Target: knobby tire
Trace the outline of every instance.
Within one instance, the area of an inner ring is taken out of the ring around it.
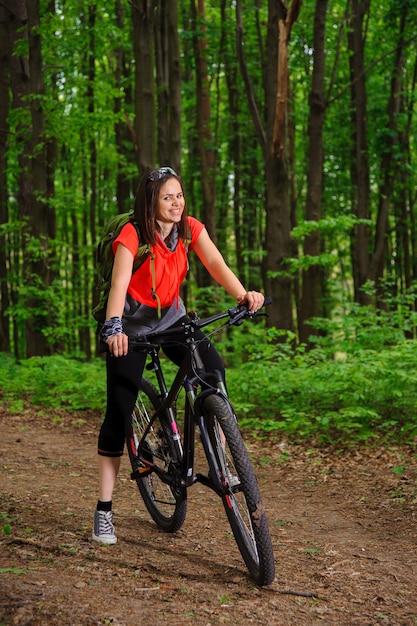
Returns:
[[[275,572],[274,554],[267,520],[256,477],[239,429],[234,413],[226,399],[222,396],[213,394],[207,397],[203,402],[203,415],[221,481],[225,489],[222,500],[232,531],[241,554],[253,580],[261,587],[273,583]]]
[[[135,408],[127,427],[126,439],[128,452],[132,468],[132,477],[136,482],[140,493],[150,515],[157,525],[166,532],[175,532],[181,528],[185,520],[187,509],[187,495],[185,489],[179,491],[174,494],[174,488],[162,481],[154,469],[142,475],[138,473],[139,457],[148,462],[150,467],[156,466],[165,472],[169,471],[172,466],[172,460],[175,455],[175,449],[168,420],[162,416],[156,419],[138,451],[138,446],[150,421],[150,417],[161,404],[156,387],[148,380],[143,377]]]

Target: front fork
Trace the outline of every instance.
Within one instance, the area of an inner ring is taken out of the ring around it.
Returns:
[[[206,422],[204,418],[202,406],[205,398],[213,394],[219,393],[228,401],[226,389],[220,372],[216,372],[217,384],[217,392],[213,387],[205,389],[196,395],[191,380],[185,383],[188,401],[187,405],[193,407],[194,419],[188,421],[197,427],[209,466],[209,472],[207,476],[199,473],[194,476],[193,482],[197,481],[214,490],[220,497],[226,494],[229,489],[224,470],[225,470],[224,464],[219,465],[207,428]],[[187,477],[193,475],[193,459],[190,459],[187,472]],[[224,447],[224,438],[223,431],[219,427],[220,444]]]

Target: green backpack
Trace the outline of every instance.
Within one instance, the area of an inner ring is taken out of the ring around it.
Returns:
[[[95,267],[98,277],[98,281],[96,288],[99,298],[98,304],[93,308],[92,313],[97,322],[104,323],[105,319],[108,298],[110,290],[114,258],[112,246],[114,241],[118,236],[123,227],[129,222],[135,226],[140,241],[139,227],[133,217],[133,211],[127,213],[119,214],[109,219],[105,226],[100,240],[97,246],[95,256]],[[146,243],[139,247],[133,263],[132,274],[139,269],[149,256],[150,257],[152,278],[152,295],[154,299],[158,301],[158,316],[160,316],[161,309],[158,295],[156,294],[155,283],[154,254],[151,250],[150,244]],[[188,247],[191,242],[191,230],[188,224],[187,235],[183,242],[188,252]]]
[[[98,293],[99,301],[92,311],[93,317],[100,323],[104,324],[108,297],[110,289],[114,258],[112,246],[113,242],[118,236],[123,227],[129,222],[134,225],[140,239],[139,228],[133,217],[133,213],[129,212],[114,216],[105,224],[101,238],[97,246],[95,254],[95,267],[98,278],[96,289]],[[152,260],[154,256],[151,252],[150,245],[147,243],[140,246],[134,260],[132,274],[144,263],[150,255]]]

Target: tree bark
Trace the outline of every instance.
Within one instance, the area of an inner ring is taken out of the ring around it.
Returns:
[[[384,287],[382,283],[387,256],[388,219],[395,181],[398,174],[398,165],[393,157],[394,152],[399,140],[397,125],[397,116],[401,109],[402,95],[402,81],[405,44],[404,35],[408,14],[406,6],[400,17],[400,29],[398,37],[398,43],[394,59],[394,65],[391,73],[392,77],[387,111],[389,132],[386,133],[386,144],[383,150],[381,160],[382,181],[380,185],[374,248],[369,271],[369,279],[376,285],[377,306],[384,308]]]
[[[18,129],[21,151],[19,156],[20,174],[18,201],[20,217],[24,224],[23,257],[23,282],[26,291],[21,294],[22,304],[31,313],[27,316],[25,330],[26,356],[45,355],[52,349],[42,331],[45,327],[53,324],[55,305],[47,289],[53,278],[50,263],[49,237],[55,237],[55,222],[54,213],[48,203],[48,171],[43,100],[45,93],[41,47],[41,37],[39,32],[40,14],[39,0],[24,1],[20,0],[14,4],[14,18],[20,22],[20,27],[12,35],[27,39],[29,53],[27,58],[22,56],[13,56],[11,80],[13,107],[26,111],[30,121],[29,127],[23,121]]]
[[[411,81],[405,90],[407,94],[404,99],[402,112],[407,119],[407,124],[401,130],[399,134],[399,142],[402,147],[401,168],[401,181],[399,185],[397,200],[396,221],[397,244],[396,248],[399,267],[401,289],[401,293],[409,292],[413,282],[417,277],[415,270],[415,258],[417,254],[415,248],[414,215],[417,196],[416,190],[408,184],[408,172],[412,167],[412,154],[410,142],[413,114],[417,81],[417,60],[416,58],[411,76]],[[414,302],[411,307],[415,312],[416,308]],[[410,338],[412,333],[407,333]]]
[[[135,66],[135,94],[134,98],[135,108],[135,117],[134,128],[137,147],[138,171],[141,176],[146,170],[155,166],[156,160],[156,134],[155,91],[154,70],[155,66],[154,55],[154,21],[153,4],[146,0],[135,0],[132,5],[133,34]]]
[[[13,50],[10,42],[12,29],[9,22],[15,19],[1,2],[0,7],[0,224],[5,224],[9,221],[8,198],[8,189],[6,171],[7,158],[6,156],[9,137],[9,119],[10,102],[9,92],[10,86],[10,69],[12,61]],[[11,267],[9,252],[9,236],[4,232],[0,232],[0,352],[8,352],[10,348],[9,317],[5,312],[9,309],[10,301],[7,279],[7,266]]]
[[[121,157],[118,168],[116,187],[116,192],[118,208],[118,212],[121,213],[128,211],[131,207],[132,203],[131,197],[132,183],[126,175],[122,164],[122,159],[135,158],[136,143],[133,132],[133,138],[126,119],[122,119],[122,114],[123,106],[128,107],[132,105],[132,94],[130,76],[131,69],[127,57],[124,45],[122,44],[116,49],[116,65],[115,88],[121,95],[115,98],[114,105],[114,110],[116,115],[115,132],[115,139],[118,153]],[[123,32],[125,25],[124,5],[122,0],[116,0],[115,5],[115,12],[117,25],[121,32]],[[95,241],[96,237],[95,231],[92,231],[92,240]],[[130,145],[133,145],[133,151],[126,147]]]
[[[162,165],[170,165],[175,171],[180,172],[181,168],[181,85],[180,56],[178,32],[178,0],[159,0],[159,9],[156,14],[155,29],[156,77],[158,108],[157,117],[158,121],[157,146],[158,162]]]
[[[191,0],[192,14],[196,35],[194,39],[194,51],[196,62],[197,132],[197,136],[202,180],[203,202],[201,217],[211,237],[216,241],[215,181],[215,152],[213,148],[213,140],[211,130],[211,108],[207,59],[206,18],[204,0],[197,0],[197,8],[194,0]]]
[[[267,295],[271,296],[274,304],[269,312],[268,324],[286,330],[293,330],[292,297],[292,280],[286,266],[286,260],[291,256],[291,212],[289,192],[289,182],[287,144],[287,104],[286,100],[288,80],[288,43],[292,26],[297,17],[300,6],[299,0],[293,0],[288,12],[282,1],[269,0],[267,47],[268,53],[267,66],[266,103],[267,119],[265,164],[266,176],[266,236],[265,241],[266,257],[264,267],[264,279]]]
[[[314,56],[311,91],[309,97],[308,149],[307,191],[305,220],[317,222],[321,219],[321,211],[323,176],[323,127],[325,115],[324,88],[325,66],[325,28],[326,22],[327,0],[316,0],[313,41]],[[312,260],[307,269],[303,271],[299,327],[299,343],[309,344],[309,336],[317,334],[316,330],[308,321],[320,314],[321,265],[313,260],[320,255],[320,232],[318,228],[305,236],[303,248],[304,256]]]
[[[257,137],[265,158],[266,141],[265,131],[257,103],[253,87],[250,78],[244,53],[243,36],[243,26],[241,8],[241,0],[237,0],[236,5],[236,40],[237,54],[242,75],[245,85],[249,108],[251,113]]]
[[[369,201],[370,191],[367,132],[367,104],[365,62],[364,58],[365,50],[365,37],[364,20],[369,10],[370,0],[352,0],[352,14],[350,20],[350,28],[348,32],[349,60],[351,83],[352,154],[351,163],[352,198],[352,211],[359,220],[369,220]],[[351,251],[355,301],[361,304],[368,304],[370,300],[369,296],[362,288],[368,279],[370,262],[370,227],[365,223],[359,223],[354,228],[351,239]]]

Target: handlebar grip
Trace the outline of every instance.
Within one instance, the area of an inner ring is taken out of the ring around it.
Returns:
[[[265,297],[264,302],[264,306],[268,306],[268,305],[272,304],[272,298],[270,297]]]

